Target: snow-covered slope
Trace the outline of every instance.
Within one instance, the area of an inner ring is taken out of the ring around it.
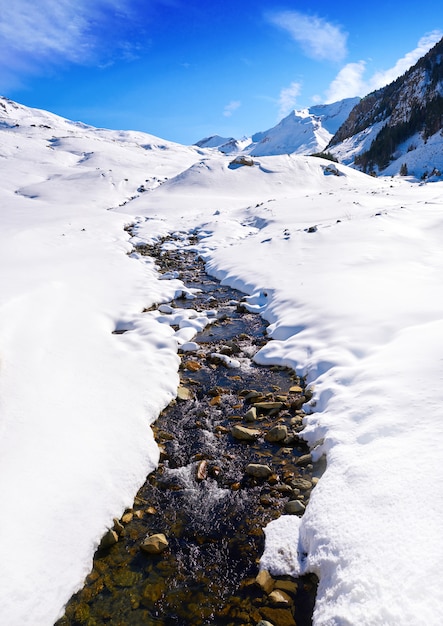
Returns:
[[[155,301],[169,300],[180,287],[180,281],[158,281],[154,264],[128,256],[132,249],[125,226],[133,219],[110,209],[130,200],[142,184],[154,186],[199,158],[198,151],[138,133],[120,133],[89,128],[41,111],[31,110],[2,99],[0,103],[0,497],[3,530],[0,534],[0,623],[9,626],[50,626],[90,569],[93,553],[102,535],[126,506],[131,505],[135,491],[159,458],[149,425],[176,393],[178,363],[174,338],[164,326],[140,314]],[[113,335],[114,328],[131,328],[131,333]]]
[[[277,572],[314,571],[321,577],[313,625],[440,626],[443,611],[441,523],[443,516],[443,422],[442,407],[443,299],[441,295],[443,218],[441,212],[442,182],[414,185],[403,178],[373,178],[351,168],[314,157],[290,155],[254,157],[253,166],[240,166],[215,149],[188,148],[139,133],[98,130],[1,100],[0,149],[0,496],[3,511],[0,538],[0,623],[10,626],[51,626],[68,598],[88,573],[94,549],[114,516],[118,518],[159,456],[148,425],[177,391],[177,338],[172,329],[142,310],[155,302],[165,302],[183,288],[179,279],[159,281],[154,264],[134,254],[125,225],[136,221],[138,240],[149,240],[172,231],[199,233],[198,251],[206,258],[209,271],[248,293],[248,306],[268,318],[271,341],[255,357],[258,362],[288,365],[306,376],[315,390],[303,436],[312,444],[314,456],[327,455],[327,467],[302,518],[286,515],[270,525],[263,565]]]
[[[412,173],[416,178],[441,177],[443,140],[441,134],[443,130],[443,39],[404,74],[388,85],[368,95],[360,101],[331,140],[328,149],[343,160],[365,171],[381,172],[385,174]],[[409,154],[416,150],[415,154]]]

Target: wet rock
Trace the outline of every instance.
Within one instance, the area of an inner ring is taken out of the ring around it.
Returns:
[[[186,401],[191,399],[192,398],[192,394],[191,390],[185,387],[181,386],[179,386],[177,392],[177,399],[182,401]]]
[[[250,408],[245,415],[244,418],[246,422],[254,422],[257,418],[257,411],[255,406],[254,406]]]
[[[293,500],[286,503],[285,508],[286,513],[293,515],[301,515],[304,513],[305,509],[306,508],[304,504],[298,500]]]
[[[288,607],[292,605],[293,601],[291,596],[284,591],[280,589],[275,589],[269,594],[268,599],[269,603],[273,606],[280,607]]]
[[[105,550],[111,547],[117,543],[119,539],[117,532],[111,529],[107,531],[107,532],[103,537],[100,543],[99,548],[99,549],[104,550]]]
[[[225,427],[221,425],[217,425],[214,430],[214,432],[222,434],[225,434],[229,432],[228,428]]]
[[[308,402],[312,399],[314,394],[312,389],[307,389],[304,391],[304,395],[305,397],[307,402]]]
[[[305,491],[311,489],[312,485],[311,481],[304,478],[299,477],[291,480],[289,484],[291,488],[296,489],[300,489],[298,490]]]
[[[133,520],[134,515],[132,511],[127,511],[122,517],[122,522],[123,524],[127,524]]]
[[[146,538],[140,547],[142,551],[152,555],[156,555],[160,554],[165,550],[166,550],[169,544],[168,541],[163,533],[159,533],[150,536]]]
[[[283,424],[277,424],[270,429],[265,436],[265,440],[269,442],[275,443],[283,441],[288,437],[288,433],[287,426]]]
[[[291,486],[286,484],[281,484],[283,485],[277,485],[275,488],[278,492],[284,495],[288,495],[292,494],[292,490]]]
[[[306,454],[299,457],[296,462],[296,465],[300,466],[304,466],[308,465],[312,463],[312,458],[311,454]]]
[[[268,401],[263,402],[259,401],[261,402],[254,402],[254,406],[255,406],[257,410],[268,411],[281,409],[283,407],[283,403],[281,402]]]
[[[149,515],[155,515],[157,512],[156,508],[152,506],[150,506],[146,509],[146,513]]]
[[[268,465],[262,464],[251,463],[246,466],[245,473],[256,478],[265,479],[269,478],[273,473],[272,469]]]
[[[196,361],[187,361],[185,364],[185,368],[190,371],[193,372],[195,372],[201,369],[201,364]]]
[[[296,623],[291,611],[292,610],[286,609],[268,607],[264,607],[260,609],[261,615],[267,620],[271,621],[270,622],[279,626],[296,626]]]
[[[123,531],[124,533],[124,527],[122,523],[116,518],[113,519],[114,525],[114,530],[119,536]]]
[[[208,474],[208,467],[207,460],[204,459],[199,462],[197,466],[196,473],[196,480],[200,482],[206,479]]]
[[[294,580],[276,580],[275,583],[275,589],[278,589],[284,591],[289,594],[293,596],[295,596],[297,592],[298,588],[298,583]]]
[[[298,385],[293,385],[295,386],[291,386],[289,390],[289,393],[303,393],[303,388]]]
[[[300,410],[302,407],[306,402],[307,401],[305,396],[303,395],[291,402],[291,408],[294,410]]]
[[[261,430],[247,428],[237,424],[232,427],[231,432],[232,436],[236,439],[242,441],[255,441],[261,434]]]
[[[261,588],[264,593],[269,594],[274,588],[274,580],[270,574],[268,570],[261,570],[255,579],[255,583]]]
[[[255,390],[250,390],[252,391],[241,392],[243,393],[239,394],[243,396],[245,401],[250,401],[252,402],[261,400],[264,397],[262,393]]]

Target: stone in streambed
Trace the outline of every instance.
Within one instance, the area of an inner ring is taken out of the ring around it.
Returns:
[[[285,508],[286,513],[293,515],[301,515],[304,513],[305,509],[306,508],[304,504],[298,500],[294,500],[286,503]]]
[[[254,402],[254,407],[255,405],[256,409],[265,411],[278,410],[282,408],[283,406],[283,402],[263,401],[265,402],[259,401],[261,402]]]
[[[107,531],[107,532],[103,537],[98,548],[103,550],[107,549],[111,547],[117,543],[119,539],[117,532],[111,529]]]
[[[311,454],[306,454],[301,456],[297,459],[296,464],[298,466],[305,466],[311,463],[312,463],[312,458]]]
[[[265,440],[269,442],[275,443],[283,441],[287,438],[288,434],[287,426],[283,424],[277,424],[270,429],[265,436]]]
[[[168,541],[163,533],[159,533],[150,536],[146,538],[140,547],[142,551],[149,554],[156,555],[161,554],[165,550],[166,550],[169,544]]]
[[[284,591],[280,589],[275,589],[268,595],[268,600],[271,605],[277,607],[288,607],[292,605],[293,601],[290,595],[289,595]]]
[[[181,386],[179,386],[177,392],[177,399],[179,400],[186,401],[191,399],[192,397],[192,393],[188,388]]]
[[[200,482],[206,479],[208,474],[208,467],[207,460],[203,459],[198,463],[196,473],[196,480]]]
[[[290,609],[277,608],[269,607],[264,607],[260,609],[261,616],[273,624],[280,626],[296,626],[295,620]]]
[[[312,486],[312,484],[310,480],[304,478],[298,477],[296,477],[291,480],[289,484],[292,489],[299,489],[303,491],[309,490]]]
[[[265,479],[269,478],[273,473],[272,469],[268,465],[251,463],[247,465],[245,470],[248,475],[256,478]]]
[[[240,425],[234,425],[231,430],[231,433],[234,438],[241,441],[255,441],[261,434],[261,430],[247,428]]]
[[[255,579],[255,583],[267,594],[271,593],[274,587],[274,580],[270,574],[268,570],[261,570]]]
[[[275,583],[275,589],[278,589],[284,591],[289,594],[293,596],[295,596],[297,592],[298,588],[298,585],[296,581],[292,580],[276,580]]]
[[[250,408],[245,415],[244,418],[246,422],[253,422],[256,420],[257,416],[257,411],[255,407],[256,406],[254,406]]]
[[[289,393],[303,393],[303,389],[299,385],[295,385],[291,387],[290,386]]]

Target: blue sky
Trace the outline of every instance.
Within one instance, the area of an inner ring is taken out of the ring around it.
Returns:
[[[443,3],[427,0],[419,2],[379,0],[357,4],[319,0],[315,3],[300,0],[275,3],[270,0],[64,0],[0,0],[0,93],[26,105],[48,110],[68,118],[105,128],[142,130],[163,138],[189,144],[212,134],[239,137],[269,128],[292,110],[356,95],[362,96],[390,82],[400,75],[443,36]]]

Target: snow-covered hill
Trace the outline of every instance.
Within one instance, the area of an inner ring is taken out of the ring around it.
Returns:
[[[419,186],[400,176],[374,178],[345,165],[303,155],[254,156],[248,167],[213,148],[185,147],[141,133],[96,129],[0,99],[0,500],[3,512],[0,539],[0,623],[10,626],[51,626],[89,570],[95,548],[114,517],[119,518],[159,456],[148,425],[176,394],[179,338],[175,330],[145,310],[184,291],[180,279],[160,280],[154,262],[135,253],[133,245],[174,231],[185,247],[189,231],[198,235],[197,251],[206,259],[209,271],[248,294],[248,306],[268,319],[271,341],[255,355],[256,362],[289,366],[305,376],[314,389],[314,401],[306,405],[305,436],[316,458],[326,454],[328,467],[313,492],[304,516],[283,516],[269,526],[262,565],[277,573],[316,572],[320,579],[313,625],[335,624],[440,626],[442,613],[443,425],[443,299],[441,294],[443,219],[441,209],[442,181]],[[136,239],[124,229],[134,223]]]

